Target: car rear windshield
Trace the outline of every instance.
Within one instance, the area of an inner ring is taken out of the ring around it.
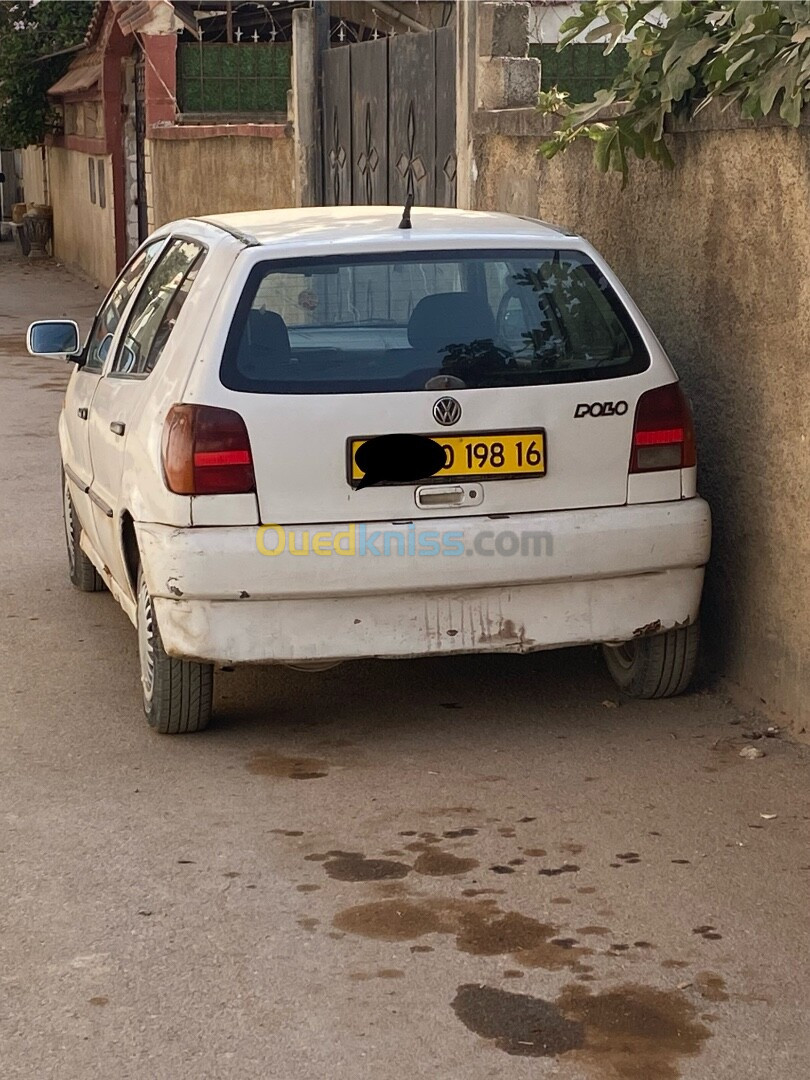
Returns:
[[[591,381],[636,374],[649,366],[649,356],[635,325],[599,268],[582,252],[559,250],[516,250],[394,254],[260,262],[252,269],[229,331],[221,371],[222,383],[233,390],[261,393],[347,393],[503,387]]]

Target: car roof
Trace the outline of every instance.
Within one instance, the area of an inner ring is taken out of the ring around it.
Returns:
[[[414,242],[424,239],[431,247],[444,238],[456,245],[461,241],[485,243],[519,241],[525,245],[526,240],[558,245],[562,236],[573,235],[554,226],[537,220],[501,213],[415,206],[411,213],[412,229],[408,232],[397,230],[404,211],[400,206],[342,206],[295,208],[210,215],[198,219],[228,232],[253,245],[345,245],[353,247],[363,243],[373,247],[406,238]]]

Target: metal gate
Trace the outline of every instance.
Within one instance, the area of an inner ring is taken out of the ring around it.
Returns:
[[[138,226],[138,244],[142,243],[148,236],[148,224],[145,157],[145,134],[146,130],[145,113],[145,63],[142,55],[136,60],[135,69],[135,135]]]
[[[396,35],[392,37],[328,49],[323,58],[323,96],[324,202],[328,205],[404,204],[408,194],[413,194],[416,205],[456,206],[455,85],[455,30],[451,27],[429,32]]]

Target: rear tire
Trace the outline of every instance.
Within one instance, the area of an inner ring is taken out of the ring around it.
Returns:
[[[700,635],[699,622],[670,630],[658,635],[641,637],[618,646],[603,645],[603,652],[609,673],[618,687],[629,696],[644,699],[669,697],[684,693],[692,680],[696,665]]]
[[[203,730],[208,725],[212,710],[213,686],[213,665],[173,658],[166,654],[161,639],[153,603],[140,568],[137,583],[137,625],[143,705],[148,724],[161,734],[185,734]]]
[[[89,558],[80,546],[82,528],[75,511],[70,493],[67,477],[62,471],[63,516],[68,558],[70,580],[74,587],[84,592],[103,592],[106,586]]]

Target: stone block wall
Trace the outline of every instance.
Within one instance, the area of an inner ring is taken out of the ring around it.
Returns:
[[[668,136],[676,165],[673,171],[634,161],[625,191],[618,175],[601,175],[594,165],[591,144],[578,144],[549,163],[537,151],[555,123],[530,108],[482,109],[480,92],[466,120],[466,184],[459,187],[464,206],[540,217],[586,236],[607,259],[638,302],[671,358],[694,405],[699,449],[699,488],[713,508],[714,542],[704,600],[705,652],[711,669],[741,689],[744,698],[798,733],[810,729],[810,350],[810,286],[806,272],[810,250],[810,118],[797,130],[772,122],[757,125],[707,110],[693,125],[682,125]],[[467,31],[468,49],[480,54],[485,17]]]

